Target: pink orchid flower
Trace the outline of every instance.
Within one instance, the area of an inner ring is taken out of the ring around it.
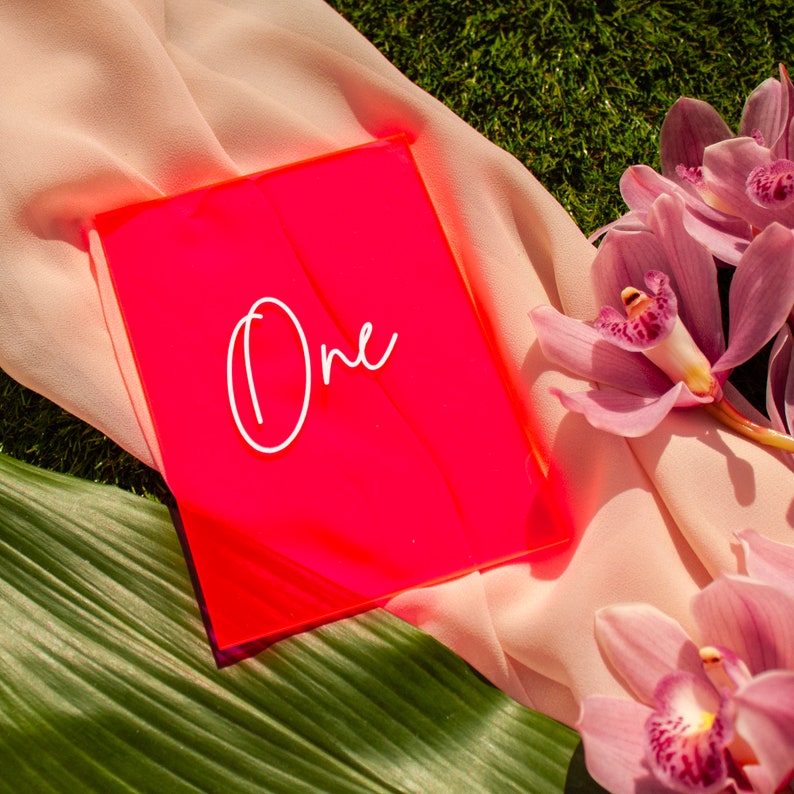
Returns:
[[[771,77],[753,91],[746,101],[737,138],[711,104],[687,97],[680,98],[666,115],[660,134],[661,175],[646,165],[631,166],[621,177],[621,193],[631,212],[595,233],[594,239],[610,228],[634,228],[645,222],[647,212],[657,197],[665,193],[680,196],[685,204],[684,222],[688,231],[722,262],[736,265],[757,232],[775,222],[794,229],[794,147],[794,89],[785,68],[781,64],[779,81]]]
[[[748,99],[739,137],[717,143],[705,149],[703,155],[702,176],[715,203],[734,215],[750,223],[754,230],[762,230],[775,221],[790,228],[794,227],[794,127],[794,87],[785,69],[780,66],[781,81],[767,80]]]
[[[760,442],[794,451],[794,438],[745,420],[725,399],[722,388],[731,370],[751,357],[782,328],[794,302],[794,232],[774,224],[757,236],[743,255],[730,288],[730,344],[725,348],[715,261],[705,248],[688,234],[683,223],[684,203],[678,196],[664,194],[657,199],[647,212],[648,229],[612,229],[600,247],[592,268],[596,297],[605,304],[594,324],[574,320],[549,307],[539,307],[530,312],[542,351],[550,360],[599,385],[596,389],[570,394],[554,392],[570,411],[581,413],[595,427],[627,437],[642,436],[654,430],[672,408],[705,406],[724,423]]]
[[[648,604],[617,605],[601,610],[596,617],[596,637],[604,655],[636,700],[595,697],[584,698],[577,728],[582,736],[588,770],[597,782],[615,794],[669,792],[708,794],[726,791],[744,791],[771,794],[788,786],[794,772],[794,548],[767,540],[750,530],[739,534],[748,575],[722,575],[694,597],[691,606],[697,637],[692,640],[678,623]]]

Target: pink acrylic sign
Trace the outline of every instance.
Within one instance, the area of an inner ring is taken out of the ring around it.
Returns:
[[[520,407],[511,394],[481,320],[455,262],[404,137],[398,136],[308,161],[102,214],[95,222],[158,439],[167,483],[176,498],[185,541],[214,645],[221,651],[265,638],[271,639],[367,608],[401,591],[516,558],[567,540],[568,531],[530,441]]]

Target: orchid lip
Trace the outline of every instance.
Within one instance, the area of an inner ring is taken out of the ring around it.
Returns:
[[[750,135],[756,142],[759,146],[766,147],[765,137],[760,129],[754,127],[751,131]]]
[[[630,286],[622,290],[621,299],[626,311],[626,316],[621,315],[618,311],[610,306],[602,307],[594,326],[604,339],[626,350],[638,352],[642,352],[661,343],[671,332],[677,316],[677,301],[674,293],[669,284],[669,276],[657,271],[648,271],[645,277],[646,284],[653,293],[652,295]]]
[[[746,180],[746,192],[749,198],[756,204],[763,207],[776,207],[783,208],[794,202],[794,162],[786,159],[778,159],[767,165],[759,165],[751,171]]]
[[[688,673],[678,672],[670,674],[661,680],[654,696],[656,707],[646,721],[646,759],[656,778],[676,791],[718,792],[723,790],[727,782],[728,771],[724,749],[733,737],[732,725],[726,714],[726,703],[708,689],[708,685]]]
[[[695,396],[719,400],[722,395],[721,386],[711,372],[710,362],[699,348],[678,316],[677,301],[666,274],[656,271],[648,271],[645,277],[646,285],[654,291],[652,295],[631,286],[624,288],[621,293],[621,299],[626,310],[625,319],[612,307],[603,307],[594,326],[604,338],[620,347],[640,352],[666,374],[674,383],[683,382]]]
[[[693,186],[699,191],[706,190],[706,182],[704,178],[702,166],[685,167],[682,163],[676,167],[676,173],[682,181]]]

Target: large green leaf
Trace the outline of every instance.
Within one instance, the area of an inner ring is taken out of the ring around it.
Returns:
[[[418,792],[561,792],[578,736],[565,727],[519,706],[480,678],[452,653],[423,633],[379,610],[280,642],[256,657],[219,671],[212,661],[178,541],[165,507],[108,486],[100,486],[34,468],[0,456],[0,791]]]

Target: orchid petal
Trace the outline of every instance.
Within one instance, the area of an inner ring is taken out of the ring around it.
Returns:
[[[716,258],[731,265],[737,265],[741,257],[753,238],[752,228],[744,219],[733,217],[703,204],[688,203],[683,218],[684,227],[691,236],[700,243]]]
[[[704,153],[704,176],[718,204],[717,208],[742,218],[758,229],[763,229],[775,220],[790,228],[794,226],[794,204],[784,207],[762,207],[751,200],[746,191],[746,182],[750,173],[759,166],[770,166],[775,158],[768,149],[760,146],[750,138],[736,138],[715,144],[707,148]]]
[[[643,727],[651,711],[648,707],[634,701],[596,697],[587,697],[583,700],[580,718],[575,727],[582,737],[587,767],[590,774],[598,783],[614,794],[635,794],[638,790],[650,794],[664,791],[660,785],[654,786],[648,769],[643,759]]]
[[[781,83],[776,78],[768,78],[747,97],[742,115],[739,134],[743,136],[751,136],[754,130],[759,130],[763,137],[764,141],[770,144],[774,142],[780,134],[782,127],[781,104]]]
[[[658,197],[665,194],[681,196],[686,203],[685,226],[692,236],[707,247],[717,258],[734,265],[752,237],[751,227],[745,219],[724,212],[708,205],[697,191],[686,190],[674,182],[662,176],[648,166],[636,165],[626,170],[621,178],[620,184],[622,197],[632,211],[629,215],[638,217],[635,224],[643,218]],[[626,226],[621,219],[613,224],[619,228]]]
[[[729,344],[725,354],[713,365],[713,371],[726,371],[746,361],[774,336],[785,322],[794,304],[794,232],[777,224],[773,224],[759,234],[744,254],[735,272],[731,285],[729,306],[730,310]]]
[[[750,790],[758,794],[773,794],[775,788],[772,783],[771,778],[764,768],[757,764],[747,764],[742,767],[742,773],[750,784]]]
[[[612,229],[621,224],[624,218],[630,218],[636,214],[630,211],[623,216],[600,227],[594,232],[588,236],[587,241],[592,244],[596,243],[599,239]]]
[[[594,243],[609,231],[613,229],[618,229],[626,231],[648,231],[647,227],[644,222],[644,213],[632,211],[629,211],[619,218],[606,224],[595,231],[587,238],[589,243]]]
[[[586,323],[567,317],[549,306],[539,306],[530,313],[542,351],[548,359],[577,375],[610,386],[650,397],[665,392],[670,386],[669,379],[640,354],[630,353],[605,342],[598,332]]]
[[[678,183],[661,175],[647,165],[634,165],[625,170],[619,182],[621,195],[631,210],[639,212],[646,212],[657,198],[663,194],[677,192],[682,190]]]
[[[681,672],[670,674],[661,680],[655,694],[656,710],[650,715],[646,724],[646,759],[655,777],[675,791],[713,794],[723,791],[728,781],[728,770],[725,755],[725,746],[733,736],[732,726],[720,706],[720,702],[713,688],[692,674]]]
[[[770,791],[778,791],[789,781],[794,773],[794,671],[770,671],[755,678],[734,697],[737,709],[735,726],[737,731],[750,745],[763,770],[769,777],[771,784]]]
[[[687,233],[683,222],[684,202],[679,196],[666,195],[659,198],[648,213],[648,224],[659,240],[668,260],[670,269],[674,276],[679,303],[679,315],[698,346],[710,361],[716,360],[724,351],[724,347],[716,266],[711,254]]]
[[[780,104],[781,122],[780,135],[774,142],[769,144],[775,158],[788,158],[792,155],[794,147],[794,108],[794,86],[789,77],[785,66],[780,64],[780,81],[781,85]]]
[[[711,583],[693,598],[692,611],[704,644],[728,647],[746,663],[752,676],[771,669],[794,669],[794,596],[772,586],[743,577],[724,575]]]
[[[767,411],[773,427],[780,432],[788,432],[794,429],[794,336],[786,324],[778,334],[770,355],[766,403]]]
[[[677,166],[682,165],[687,168],[702,165],[703,152],[706,146],[733,137],[733,133],[716,110],[707,102],[682,96],[672,106],[666,115],[661,128],[660,139],[660,146],[662,173],[667,177],[674,180]]]
[[[746,568],[749,576],[756,580],[778,588],[794,596],[794,579],[791,574],[794,570],[794,546],[778,543],[762,536],[754,530],[743,530],[736,535],[742,546]]]
[[[569,411],[583,414],[590,424],[598,429],[627,437],[638,437],[646,435],[655,429],[673,408],[702,404],[709,401],[692,394],[683,383],[679,382],[658,398],[650,398],[608,389],[570,394],[565,394],[557,390],[551,390]]]
[[[653,703],[655,689],[661,678],[677,670],[684,670],[699,676],[702,672],[701,661],[697,647],[678,623],[655,607],[647,604],[619,604],[600,609],[596,614],[595,635],[601,651],[640,701],[649,705]]]
[[[669,265],[659,241],[649,229],[641,231],[629,231],[621,229],[614,229],[606,237],[599,248],[591,269],[595,297],[599,306],[608,305],[623,311],[624,307],[620,297],[623,289],[630,286],[637,288],[644,283],[645,274],[649,271],[669,272]]]

